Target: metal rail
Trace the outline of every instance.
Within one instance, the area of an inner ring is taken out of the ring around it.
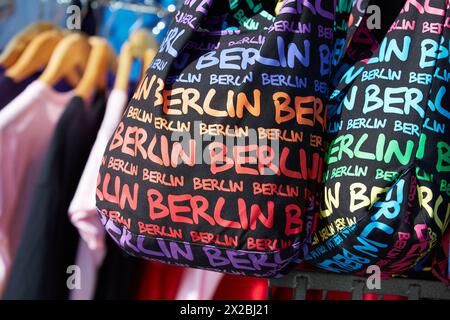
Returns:
[[[294,272],[283,278],[269,280],[269,300],[271,297],[271,287],[291,288],[294,289],[293,300],[305,300],[306,296],[307,290],[323,290],[322,298],[326,300],[326,296],[329,291],[348,292],[352,293],[352,300],[362,300],[365,293],[374,294],[379,294],[381,299],[386,295],[392,295],[403,296],[410,300],[430,299],[433,300],[450,300],[450,288],[438,281],[419,280],[398,278],[381,281],[381,290],[369,290],[366,285],[366,279],[361,277],[346,275],[342,275],[317,272]]]

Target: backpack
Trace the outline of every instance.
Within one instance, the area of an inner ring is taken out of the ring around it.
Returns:
[[[325,150],[323,140],[326,124],[326,102],[331,70],[331,56],[336,1],[285,1],[275,18],[261,6],[251,6],[240,19],[227,19],[227,14],[237,1],[209,0],[185,0],[159,50],[134,95],[106,149],[98,179],[97,202],[99,217],[107,232],[122,249],[133,256],[164,263],[228,273],[261,277],[273,277],[285,274],[299,259],[303,259],[311,240],[313,222],[319,198]],[[254,22],[250,20],[252,9],[255,16]]]
[[[328,104],[327,151],[324,173],[324,188],[321,200],[320,214],[316,220],[312,246],[306,259],[316,266],[332,272],[364,275],[369,266],[378,265],[384,277],[392,277],[409,271],[437,247],[450,222],[450,134],[450,109],[447,105],[449,84],[449,19],[448,1],[433,1],[433,7],[426,1],[406,1],[397,17],[386,29],[386,33],[370,55],[351,66],[343,74]],[[385,2],[381,11],[393,13],[392,4]]]

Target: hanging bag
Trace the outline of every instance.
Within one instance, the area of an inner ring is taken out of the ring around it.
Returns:
[[[186,0],[179,11],[158,53],[137,90],[107,148],[98,180],[97,201],[99,215],[107,231],[118,244],[131,255],[160,262],[252,276],[271,277],[286,272],[294,260],[303,257],[304,245],[309,242],[314,208],[318,202],[319,184],[321,180],[324,151],[322,141],[326,120],[324,100],[330,75],[330,55],[334,17],[334,1],[286,1],[277,16],[272,19],[257,19],[258,28],[249,28],[252,22],[239,21],[232,30],[222,30],[231,3],[236,1]],[[261,8],[255,14],[270,15]]]
[[[343,75],[328,107],[328,151],[324,175],[325,187],[321,203],[321,213],[318,219],[312,247],[307,259],[318,266],[331,272],[366,274],[368,266],[378,265],[385,277],[403,274],[410,270],[436,247],[449,224],[450,212],[449,174],[450,170],[450,115],[448,103],[449,42],[450,38],[448,1],[437,1],[407,1],[384,38],[370,57],[355,64]],[[383,3],[389,11],[390,3]]]

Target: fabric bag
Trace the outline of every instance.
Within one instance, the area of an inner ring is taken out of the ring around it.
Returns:
[[[450,149],[448,93],[449,49],[449,18],[448,1],[437,1],[407,1],[382,40],[369,58],[358,62],[343,75],[328,107],[328,150],[324,175],[325,186],[312,247],[307,259],[317,266],[332,272],[366,274],[368,266],[378,265],[386,278],[407,272],[434,250],[448,226],[450,215],[450,195],[448,191],[450,166]],[[389,10],[390,4],[385,2],[384,9]]]
[[[97,204],[100,218],[107,231],[118,244],[131,255],[160,262],[230,273],[262,277],[272,277],[286,272],[295,260],[302,257],[310,240],[314,208],[318,206],[318,195],[322,174],[324,150],[322,139],[326,124],[325,105],[330,75],[330,53],[333,36],[335,1],[286,1],[275,19],[258,19],[259,27],[254,30],[239,23],[231,31],[222,29],[233,1],[211,0],[186,0],[175,16],[175,20],[128,107],[106,150],[97,185]],[[254,14],[270,15],[261,8]]]

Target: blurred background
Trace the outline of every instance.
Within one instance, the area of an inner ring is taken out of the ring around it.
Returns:
[[[4,48],[9,40],[21,30],[27,26],[38,21],[48,21],[65,28],[67,19],[67,8],[71,5],[76,5],[82,8],[82,31],[90,35],[99,35],[107,39],[118,54],[124,42],[129,38],[130,34],[139,29],[148,29],[159,43],[164,38],[172,15],[181,2],[180,0],[123,0],[119,1],[109,0],[0,0],[0,51]],[[137,81],[141,66],[136,62],[133,69],[131,80]]]

